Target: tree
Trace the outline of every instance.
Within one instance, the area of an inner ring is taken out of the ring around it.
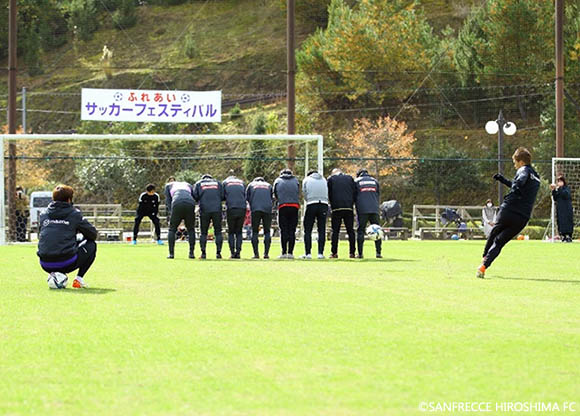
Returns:
[[[366,118],[355,120],[353,129],[346,134],[343,139],[338,142],[339,153],[345,157],[356,158],[411,158],[413,146],[415,139],[413,132],[409,132],[406,123],[397,121],[387,116],[373,121]],[[377,164],[376,175],[380,176],[395,175],[403,175],[410,172],[410,162],[387,163],[381,162]],[[344,168],[353,173],[362,166],[355,161],[348,161],[343,164]]]
[[[248,154],[251,159],[246,160],[244,163],[244,175],[248,181],[258,176],[264,176],[267,170],[267,162],[263,159],[266,157],[268,149],[265,140],[252,140],[249,144]],[[261,135],[262,134],[266,134],[266,118],[263,113],[259,113],[254,121],[253,130],[253,134]]]
[[[299,72],[297,78],[297,90],[299,94],[308,94],[308,100],[304,100],[312,107],[321,106],[336,108],[352,107],[353,102],[377,105],[388,99],[400,99],[408,96],[408,90],[403,87],[416,83],[416,72],[423,72],[431,66],[433,52],[436,48],[437,41],[423,15],[414,2],[399,0],[390,1],[370,0],[359,2],[357,7],[352,8],[346,4],[344,0],[332,0],[329,10],[329,20],[326,30],[318,30],[306,40],[297,55],[297,61]]]

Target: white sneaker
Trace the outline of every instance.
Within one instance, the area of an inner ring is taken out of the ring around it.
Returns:
[[[325,256],[322,254],[318,254],[317,258],[320,259],[325,259]]]
[[[73,287],[76,288],[86,288],[88,287],[86,283],[84,281],[82,277],[78,276],[74,279],[73,283]]]
[[[286,259],[288,258],[286,254],[282,254],[278,256],[278,259]]]
[[[303,255],[298,258],[305,260],[309,260],[312,259],[312,255],[310,254],[305,254],[307,255]]]
[[[286,257],[288,259],[294,259],[294,258],[293,254],[287,254]]]

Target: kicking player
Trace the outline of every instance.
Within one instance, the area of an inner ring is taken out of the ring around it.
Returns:
[[[221,182],[217,181],[210,174],[205,174],[200,181],[195,184],[194,191],[194,199],[199,202],[200,212],[200,233],[201,259],[206,259],[206,249],[208,233],[210,221],[212,222],[214,230],[216,246],[216,259],[222,259],[221,252],[223,243],[222,228],[222,207],[221,203],[224,198],[223,188]]]
[[[80,211],[73,207],[72,199],[74,191],[72,187],[65,185],[58,185],[53,191],[52,197],[53,201],[49,205],[46,211],[40,215],[39,222],[40,229],[39,233],[38,252],[41,267],[48,273],[59,272],[65,274],[78,269],[77,276],[73,283],[73,288],[80,288],[87,287],[83,279],[95,259],[97,247],[95,241],[98,234],[94,226],[84,219]],[[77,233],[83,234],[83,240],[77,242]]]
[[[148,184],[146,188],[146,192],[143,192],[140,196],[133,231],[133,239],[132,244],[136,245],[140,226],[142,219],[147,215],[154,225],[156,238],[159,245],[163,244],[160,235],[160,221],[158,217],[158,211],[160,199],[158,194],[155,191],[155,186],[152,184]]]
[[[272,199],[272,186],[261,177],[256,177],[248,186],[246,192],[246,198],[250,206],[251,214],[251,219],[252,235],[251,239],[254,253],[253,259],[259,259],[258,241],[259,227],[261,222],[264,230],[264,259],[269,259],[269,251],[271,244]]]
[[[483,254],[483,260],[476,273],[476,277],[484,278],[486,271],[501,252],[502,248],[513,238],[521,232],[528,223],[540,185],[540,178],[538,174],[531,166],[531,154],[525,147],[519,147],[512,156],[514,166],[517,171],[512,182],[499,173],[494,175],[494,179],[511,188],[509,192],[504,198],[497,215],[497,220],[487,240]]]
[[[193,196],[193,189],[192,185],[186,182],[176,182],[173,177],[170,177],[171,182],[167,183],[165,187],[165,195],[167,211],[170,217],[169,222],[168,240],[169,252],[168,259],[173,259],[176,235],[176,232],[182,220],[184,221],[187,229],[189,245],[189,258],[194,260],[195,234],[195,200]]]
[[[227,214],[226,214],[228,230],[228,242],[231,254],[231,259],[240,259],[243,237],[242,231],[246,212],[246,204],[245,185],[243,181],[235,176],[233,170],[229,170],[229,175],[223,182],[224,198],[226,202]]]
[[[357,177],[355,180],[355,199],[358,221],[357,237],[358,249],[358,258],[363,259],[363,247],[365,236],[365,232],[367,221],[371,224],[379,224],[379,195],[380,191],[378,182],[375,178],[371,177],[366,169],[360,169],[357,173]],[[380,239],[375,241],[376,254],[376,258],[382,258],[381,251],[381,245],[382,241]]]

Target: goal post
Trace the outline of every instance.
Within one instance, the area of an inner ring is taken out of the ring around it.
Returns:
[[[558,176],[563,175],[566,179],[567,185],[571,193],[574,218],[574,233],[573,238],[578,238],[580,235],[580,158],[552,158],[552,183],[555,183]],[[555,239],[558,234],[555,202],[552,199],[551,224],[551,233],[552,241],[555,241]]]
[[[230,168],[240,173],[248,161],[258,161],[268,181],[273,181],[282,166],[286,166],[289,160],[286,155],[287,147],[290,142],[297,144],[296,171],[306,175],[311,166],[311,157],[315,162],[320,173],[324,175],[324,144],[322,135],[297,135],[179,134],[0,134],[0,148],[2,152],[0,159],[0,170],[4,179],[0,182],[0,246],[14,240],[14,230],[10,230],[9,224],[17,229],[7,205],[8,192],[16,192],[7,188],[8,143],[17,143],[17,167],[15,180],[18,186],[24,182],[28,191],[47,191],[58,183],[67,183],[80,190],[76,202],[110,204],[122,204],[125,210],[132,209],[143,186],[150,182],[158,185],[157,192],[163,193],[162,185],[168,176],[178,172],[193,182],[193,174],[210,173],[222,178]],[[82,187],[88,182],[97,182],[101,178],[103,183],[92,183],[90,187]],[[128,186],[122,188],[124,180]],[[110,192],[108,186],[116,190]],[[107,198],[100,199],[105,193]]]

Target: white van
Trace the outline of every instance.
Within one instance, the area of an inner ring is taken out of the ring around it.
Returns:
[[[48,206],[52,200],[52,191],[36,191],[31,193],[29,198],[30,202],[30,219],[31,229],[38,229],[38,222],[40,214],[45,211]]]

